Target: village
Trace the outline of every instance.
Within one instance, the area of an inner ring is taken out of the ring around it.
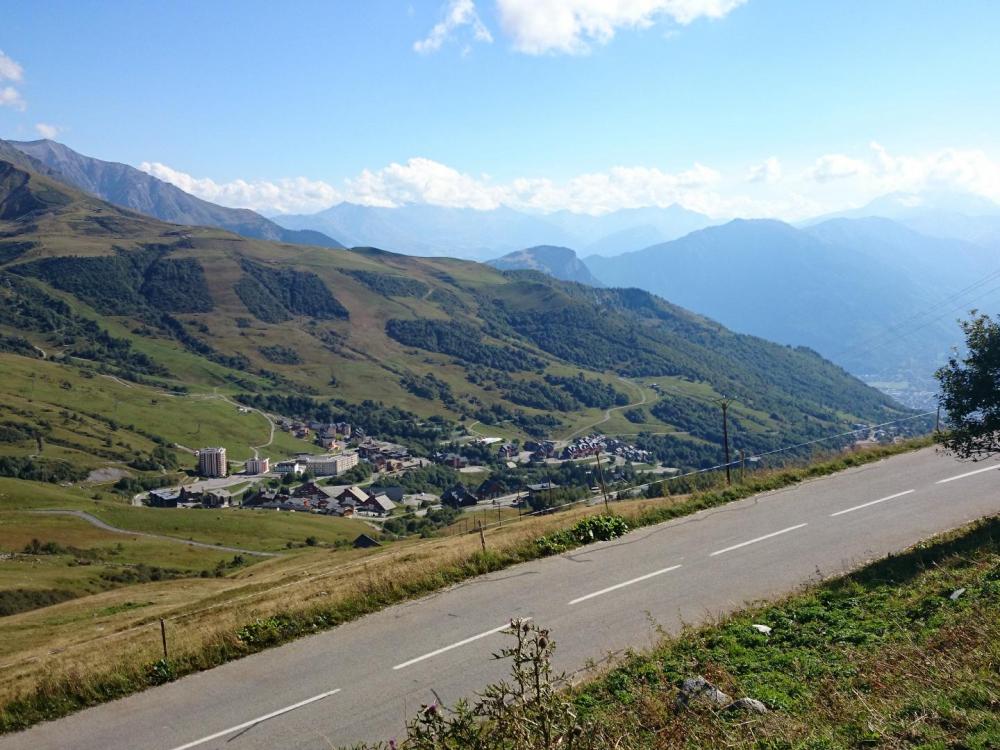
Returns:
[[[678,474],[678,468],[659,465],[651,452],[614,437],[596,433],[576,437],[569,441],[543,440],[507,441],[501,438],[468,435],[422,457],[403,445],[378,439],[360,427],[346,422],[319,423],[272,417],[276,427],[300,439],[312,441],[323,453],[301,453],[275,461],[257,454],[241,463],[228,460],[225,446],[198,449],[195,481],[180,486],[152,489],[133,501],[154,508],[195,509],[229,509],[301,513],[364,520],[376,531],[426,529],[428,524],[394,524],[391,519],[434,518],[436,528],[454,519],[450,513],[496,508],[546,508],[598,493],[600,483],[626,488],[626,481],[653,481]],[[870,432],[858,424],[860,442],[892,440],[891,434]],[[435,478],[424,482],[414,479],[430,474]],[[558,472],[563,482],[553,480],[552,472]]]
[[[653,462],[651,454],[617,439],[597,434],[582,436],[562,445],[553,440],[506,441],[500,438],[469,436],[427,456],[416,456],[404,445],[376,439],[359,426],[344,422],[320,423],[273,417],[276,427],[300,439],[312,441],[323,453],[301,453],[274,461],[258,454],[241,463],[229,460],[225,446],[198,449],[195,481],[179,486],[151,489],[134,501],[152,508],[197,509],[232,509],[305,513],[367,520],[379,530],[382,522],[395,515],[409,514],[420,517],[443,508],[470,510],[480,506],[524,508],[542,496],[550,501],[561,485],[550,480],[521,482],[515,487],[492,474],[497,467],[509,473],[534,465],[556,466],[567,462],[592,463],[599,454],[610,473],[617,464]],[[410,472],[437,465],[452,470],[456,480],[442,488],[406,488],[397,480]],[[586,471],[586,490],[596,490],[596,475]]]

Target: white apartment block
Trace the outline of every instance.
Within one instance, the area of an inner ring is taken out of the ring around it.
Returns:
[[[304,459],[308,465],[308,470],[316,476],[335,476],[344,473],[359,463],[359,457],[357,453],[342,453],[335,455],[308,456]]]
[[[265,474],[269,472],[270,468],[270,463],[269,458],[254,457],[247,460],[245,467],[245,473],[253,475]]]
[[[198,462],[198,471],[200,476],[209,477],[225,477],[228,473],[228,465],[225,447],[210,447],[201,449],[197,452]]]

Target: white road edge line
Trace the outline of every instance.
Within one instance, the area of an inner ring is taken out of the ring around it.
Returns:
[[[433,651],[397,665],[393,667],[393,670],[399,670],[454,649],[510,628],[510,622],[500,626]],[[522,622],[533,619],[529,617],[519,618]]]
[[[799,529],[808,525],[807,523],[802,523],[759,537],[725,548],[713,552],[708,556],[715,556],[756,543],[773,537]]]
[[[259,723],[289,712],[318,701],[342,691],[338,688],[317,695],[294,704],[221,731],[189,743],[174,748],[171,750],[186,750],[247,728]]]
[[[1000,465],[995,465],[988,467],[968,472],[937,481],[936,484],[943,484],[978,474],[988,471],[1000,469]]]
[[[915,492],[914,488],[906,491],[901,492],[876,500],[852,507],[830,514],[830,517],[834,517],[884,502],[898,498]]]
[[[572,600],[567,604],[570,606],[602,595],[636,583],[641,582],[665,573],[678,569],[683,566],[679,564],[673,566],[658,570],[644,575],[597,591]]]

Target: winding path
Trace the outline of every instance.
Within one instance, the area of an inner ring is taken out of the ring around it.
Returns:
[[[149,538],[178,543],[199,548],[243,554],[261,557],[280,557],[278,553],[265,552],[188,540],[170,536],[145,532],[128,530],[112,526],[87,512],[76,510],[52,509],[28,511],[32,513],[72,516],[85,521],[105,531]],[[170,512],[168,509],[163,512]]]
[[[640,384],[636,384],[624,378],[619,377],[619,380],[626,384],[638,387],[641,395],[641,400],[636,402],[620,406],[610,408],[606,410],[602,419],[577,429],[559,441],[559,445],[567,444],[580,434],[587,432],[600,425],[605,423],[610,420],[612,412],[619,411],[643,405],[647,403],[646,393]]]

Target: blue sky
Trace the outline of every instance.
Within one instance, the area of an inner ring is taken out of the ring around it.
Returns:
[[[561,208],[597,212],[625,206],[678,203],[717,215],[777,215],[791,218],[861,203],[883,192],[945,186],[1000,198],[1000,92],[999,2],[911,0],[465,0],[332,2],[24,2],[0,0],[0,138],[27,139],[48,133],[83,153],[147,169],[211,200],[269,211],[316,210],[343,198],[388,206],[411,200],[486,208],[501,204],[541,211]]]

